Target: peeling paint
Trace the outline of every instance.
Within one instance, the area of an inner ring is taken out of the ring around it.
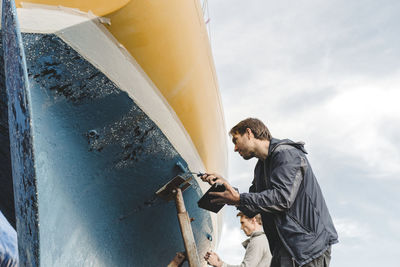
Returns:
[[[5,81],[7,90],[8,106],[8,114],[10,145],[10,153],[12,165],[12,172],[16,213],[16,222],[18,233],[18,242],[19,264],[22,266],[39,266],[39,233],[36,182],[36,178],[34,168],[34,157],[32,149],[31,122],[28,99],[28,84],[23,45],[16,15],[16,10],[14,1],[4,0],[2,8],[2,39],[4,57]]]
[[[97,266],[123,266],[140,265],[149,253],[148,246],[162,246],[163,250],[150,259],[154,266],[180,249],[183,245],[180,239],[175,237],[180,236],[173,203],[166,203],[156,199],[154,194],[157,189],[182,171],[174,166],[178,160],[187,168],[187,164],[158,127],[125,92],[121,90],[102,73],[55,35],[22,34],[27,56],[28,77],[31,87],[32,113],[34,144],[38,163],[35,170],[38,175],[38,202],[33,194],[18,207],[20,214],[40,211],[38,224],[42,234],[33,241],[41,244],[41,265],[46,266],[79,265],[96,262]],[[196,203],[201,194],[198,184],[194,181],[192,187],[184,192],[185,202],[191,217],[197,218],[193,223],[196,241],[201,252],[208,248],[209,242],[206,233],[212,233],[212,223],[208,213],[198,209]],[[23,136],[22,128],[18,128],[23,149],[29,151],[29,135]],[[142,244],[146,234],[154,235],[155,243]],[[36,185],[29,180],[22,184],[24,190],[29,190]],[[28,225],[26,233],[35,236],[35,228]],[[13,106],[11,113],[18,115],[18,108]],[[27,206],[33,201],[35,207]],[[156,222],[149,226],[148,221]],[[40,254],[38,248],[34,253]]]
[[[106,76],[97,69],[88,67],[86,63],[85,59],[67,45],[59,38],[55,34],[44,35],[31,33],[23,34],[24,45],[27,57],[27,61],[35,62],[35,67],[28,67],[28,77],[40,83],[40,85],[56,92],[58,96],[63,96],[75,103],[79,103],[84,100],[103,97],[112,94],[117,94],[120,92],[113,83],[108,80]],[[97,85],[99,84],[105,85],[100,88]]]

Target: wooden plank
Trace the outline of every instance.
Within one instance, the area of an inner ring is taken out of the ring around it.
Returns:
[[[167,267],[178,267],[182,266],[184,262],[186,259],[186,257],[184,253],[180,252],[178,252],[174,258],[168,265]]]
[[[184,242],[186,252],[190,267],[199,267],[200,265],[200,260],[198,256],[196,243],[195,242],[192,230],[190,223],[190,219],[187,212],[183,212],[185,213],[178,213],[178,217],[180,225],[182,235]]]
[[[187,257],[190,267],[200,267],[200,260],[198,256],[197,249],[192,230],[191,225],[190,219],[186,211],[182,193],[181,189],[177,188],[175,197],[178,218],[183,239]]]

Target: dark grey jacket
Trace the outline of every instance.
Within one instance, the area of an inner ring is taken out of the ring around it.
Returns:
[[[273,138],[270,143],[268,156],[266,160],[259,160],[255,168],[253,182],[248,193],[240,193],[240,204],[237,208],[245,214],[251,217],[258,213],[262,215],[264,230],[269,240],[271,251],[282,245],[286,248],[296,262],[301,266],[320,256],[331,245],[338,242],[338,237],[320,188],[305,154],[304,143],[296,143],[290,140],[280,140]]]

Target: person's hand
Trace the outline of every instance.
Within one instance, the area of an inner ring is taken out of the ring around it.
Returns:
[[[210,265],[216,267],[221,267],[223,263],[223,262],[218,256],[215,252],[211,251],[207,252],[204,258],[207,262]]]
[[[211,185],[215,184],[216,183],[220,183],[222,184],[227,181],[220,175],[215,173],[207,174],[207,173],[202,176],[201,175],[201,180],[205,182],[207,182]]]
[[[225,181],[223,184],[226,187],[225,191],[221,192],[210,192],[209,194],[210,196],[214,196],[215,198],[210,200],[211,203],[224,204],[232,205],[236,205],[236,206],[240,204],[240,195],[230,184]]]
[[[185,252],[180,252],[176,253],[176,254],[174,258],[168,266],[168,267],[181,266],[184,261],[185,261],[186,257]]]

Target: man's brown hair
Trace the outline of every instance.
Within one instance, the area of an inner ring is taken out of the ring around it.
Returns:
[[[258,214],[253,217],[251,218],[255,218],[257,223],[260,225],[262,225],[262,221],[261,216],[262,215]],[[240,212],[237,215],[237,217],[244,217],[248,219],[252,219],[248,217],[244,214],[245,213]]]
[[[268,129],[263,122],[258,119],[254,118],[248,118],[246,119],[241,121],[230,130],[229,134],[232,136],[235,134],[238,134],[243,135],[246,131],[247,127],[248,128],[252,131],[253,134],[256,139],[265,140],[271,140],[272,136]]]

